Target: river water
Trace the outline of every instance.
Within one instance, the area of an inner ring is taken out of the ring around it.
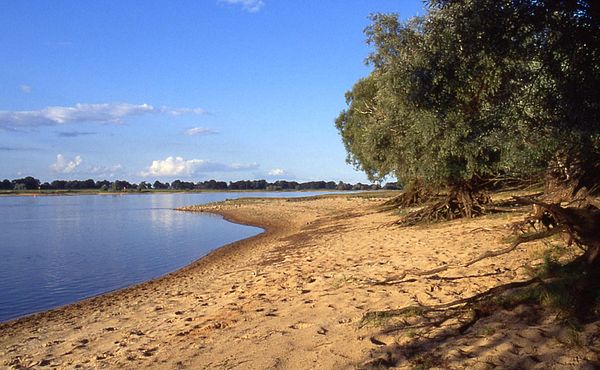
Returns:
[[[218,247],[260,233],[259,228],[230,223],[215,215],[175,211],[176,207],[243,197],[290,197],[314,195],[319,193],[294,192],[290,193],[160,193],[133,195],[104,195],[0,197],[0,322],[37,312],[46,310],[152,279],[183,267]]]

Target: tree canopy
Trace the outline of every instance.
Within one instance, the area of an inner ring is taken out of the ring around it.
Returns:
[[[371,180],[379,180],[391,174],[404,184],[417,179],[441,186],[472,184],[483,178],[498,176],[523,176],[540,173],[560,151],[592,160],[600,155],[600,61],[600,19],[598,3],[590,0],[436,0],[427,2],[427,15],[401,23],[396,14],[377,14],[372,16],[372,24],[365,30],[367,41],[374,49],[366,60],[373,70],[368,76],[358,81],[346,95],[348,107],[335,121],[348,153],[348,161],[366,173]]]

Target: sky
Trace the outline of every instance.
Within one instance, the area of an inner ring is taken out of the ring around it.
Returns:
[[[54,1],[2,0],[0,7],[0,179],[33,176],[44,181],[59,179],[124,179],[130,181],[184,181],[265,179],[270,180],[368,182],[365,175],[345,162],[346,152],[334,124],[335,117],[346,107],[344,95],[358,79],[367,75],[370,69],[364,62],[370,51],[363,32],[372,13],[398,13],[402,19],[424,14],[421,0],[209,0],[187,1]]]

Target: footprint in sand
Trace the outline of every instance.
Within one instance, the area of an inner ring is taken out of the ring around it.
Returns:
[[[315,325],[313,324],[303,322],[299,322],[290,326],[289,327],[293,329],[302,329],[309,328]]]

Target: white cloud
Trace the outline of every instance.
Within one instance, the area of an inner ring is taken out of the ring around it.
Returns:
[[[123,167],[120,163],[112,166],[94,165],[88,167],[85,173],[92,175],[97,178],[113,178],[118,175],[123,173]]]
[[[211,129],[202,127],[194,127],[188,129],[184,131],[184,134],[189,136],[202,135],[216,134],[218,132]]]
[[[246,11],[253,13],[260,11],[263,8],[265,4],[263,0],[220,0],[220,3],[221,2],[234,5],[239,5]]]
[[[287,173],[284,169],[276,168],[271,170],[267,173],[270,176],[281,176],[286,174]]]
[[[14,128],[23,127],[48,126],[58,125],[70,123],[83,123],[87,122],[96,123],[122,123],[124,118],[132,116],[136,116],[148,114],[166,114],[178,116],[184,114],[204,114],[207,112],[200,108],[177,108],[163,107],[157,108],[147,104],[113,103],[102,103],[100,104],[77,104],[71,107],[53,106],[47,107],[40,110],[26,111],[0,111],[0,127]]]
[[[70,161],[61,154],[58,154],[56,158],[56,162],[51,165],[50,168],[53,172],[58,173],[62,173],[66,174],[71,173],[84,161],[82,159],[78,154],[74,159]]]
[[[163,106],[157,112],[168,114],[175,116],[177,116],[185,114],[196,114],[198,115],[207,113],[204,109],[200,108],[174,108]]]
[[[242,171],[250,170],[258,168],[260,166],[256,163],[248,164],[240,164],[236,163],[232,164],[226,164],[199,159],[193,159],[187,160],[181,157],[176,157],[170,156],[163,160],[154,160],[150,166],[146,170],[141,172],[140,175],[145,177],[154,176],[191,176],[199,172],[219,172]]]
[[[185,160],[181,157],[174,157],[170,156],[163,160],[154,160],[147,170],[141,173],[144,176],[168,176],[185,175],[189,176],[195,173],[198,167],[207,162],[206,161],[197,159]]]
[[[31,93],[32,89],[33,88],[29,85],[25,84],[21,84],[19,87],[22,92],[27,94]]]

